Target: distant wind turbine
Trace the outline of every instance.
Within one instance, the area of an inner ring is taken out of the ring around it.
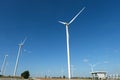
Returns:
[[[6,55],[5,54],[4,59],[1,70],[2,75],[3,75],[6,64],[6,60],[8,55]]]
[[[69,23],[65,22],[59,21],[59,23],[64,24],[66,27],[66,32],[67,44],[67,51],[68,63],[68,78],[70,79],[71,78],[71,74],[70,61],[70,56],[69,43],[69,33],[68,28],[69,26],[78,16],[85,8],[84,6],[82,9],[82,11],[81,9],[78,13]]]
[[[19,48],[17,57],[15,66],[13,76],[16,76],[16,72],[18,67],[19,58],[21,51],[21,49],[24,44],[26,40],[26,38],[23,40],[24,41],[19,44]]]
[[[71,65],[71,72],[72,70],[71,74],[72,72],[72,77],[74,77],[74,72],[76,69],[74,65]]]
[[[62,65],[61,71],[61,75],[63,78],[64,74],[64,67]]]
[[[97,63],[95,64],[89,64],[91,68],[91,71],[93,74],[94,70],[93,68],[97,65],[101,63]]]
[[[91,68],[91,72],[93,73],[94,72],[93,68],[97,65],[95,64],[89,64]]]
[[[7,61],[6,63],[3,74],[5,74],[8,63]]]

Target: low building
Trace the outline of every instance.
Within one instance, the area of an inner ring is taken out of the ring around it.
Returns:
[[[95,72],[91,72],[93,79],[94,80],[105,80],[107,77],[107,73],[103,71],[99,71]]]

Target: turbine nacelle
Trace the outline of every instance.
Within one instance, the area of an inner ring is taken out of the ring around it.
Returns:
[[[9,55],[4,55],[7,56]]]
[[[24,45],[25,42],[27,38],[26,36],[24,40],[22,40],[24,41],[19,44],[20,46]]]

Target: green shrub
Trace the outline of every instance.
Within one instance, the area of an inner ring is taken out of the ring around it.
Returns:
[[[30,75],[29,72],[30,71],[23,71],[25,72],[21,73],[21,77],[25,78],[23,79],[28,79]]]

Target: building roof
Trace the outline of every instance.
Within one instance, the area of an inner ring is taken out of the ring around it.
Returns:
[[[99,74],[97,73],[102,74],[106,74],[108,72],[104,71],[94,71],[96,72],[91,72],[91,74]]]

